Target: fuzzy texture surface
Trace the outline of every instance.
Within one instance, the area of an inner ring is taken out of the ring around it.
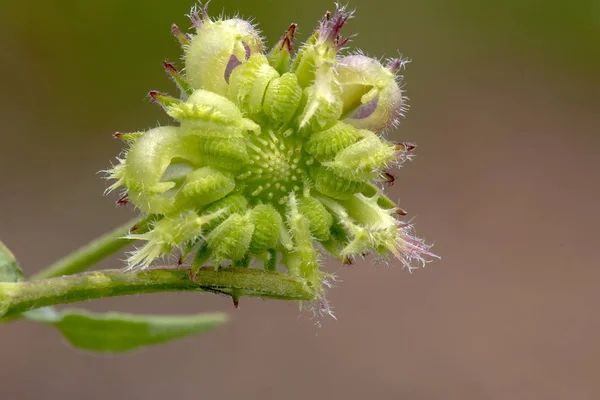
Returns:
[[[109,190],[123,189],[122,203],[132,202],[141,212],[152,216],[153,222],[148,232],[127,236],[145,242],[128,260],[128,268],[144,269],[156,259],[180,250],[182,263],[190,256],[194,270],[210,262],[217,267],[248,268],[253,262],[269,271],[282,271],[299,278],[321,299],[327,275],[319,269],[320,254],[326,252],[348,264],[355,257],[373,253],[386,258],[390,253],[409,269],[424,264],[431,255],[428,245],[413,235],[411,225],[399,219],[406,214],[383,193],[384,184],[393,184],[395,178],[389,171],[410,158],[414,145],[387,141],[383,135],[386,130],[396,126],[406,107],[398,73],[406,61],[393,58],[384,63],[357,52],[347,55],[342,54],[347,41],[339,32],[353,14],[342,7],[324,17],[308,40],[292,55],[292,44],[296,25],[292,25],[269,52],[263,52],[263,41],[255,26],[241,19],[211,19],[205,7],[192,9],[190,16],[196,32],[189,36],[174,25],[172,30],[184,50],[185,67],[181,72],[171,63],[164,64],[167,73],[179,87],[181,95],[178,99],[154,91],[149,94],[177,123],[143,132],[116,135],[130,144],[108,175],[114,181]]]

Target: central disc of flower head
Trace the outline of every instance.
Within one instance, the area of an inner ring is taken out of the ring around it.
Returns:
[[[118,135],[131,145],[109,174],[115,181],[110,189],[122,187],[126,193],[118,202],[130,201],[153,220],[146,233],[130,234],[129,238],[147,242],[129,257],[129,268],[145,268],[158,257],[180,250],[182,263],[193,253],[192,271],[208,263],[217,267],[247,268],[255,261],[269,271],[277,271],[282,264],[290,277],[322,299],[322,287],[327,275],[319,269],[320,248],[346,263],[357,256],[373,253],[383,256],[391,253],[410,269],[412,261],[425,262],[429,247],[411,234],[413,227],[397,219],[404,214],[383,192],[382,183],[394,183],[389,169],[410,158],[411,145],[386,141],[383,134],[404,110],[404,101],[397,74],[404,62],[400,59],[391,60],[387,65],[359,53],[341,57],[340,53],[348,40],[340,38],[340,30],[352,14],[341,7],[332,14],[328,12],[313,33],[292,58],[292,42],[296,25],[291,26],[270,52],[264,53],[262,39],[252,24],[238,18],[212,20],[204,8],[192,10],[191,18],[196,30],[196,35],[186,35],[174,25],[173,32],[185,51],[185,74],[166,61],[165,69],[181,90],[181,99],[154,92],[149,94],[176,122],[144,132]]]
[[[267,135],[252,136],[247,146],[250,159],[246,172],[237,177],[247,182],[245,192],[248,196],[257,198],[265,202],[273,203],[279,206],[286,204],[290,192],[298,192],[302,188],[305,178],[305,170],[301,144],[290,137],[290,130],[278,135],[270,130]]]

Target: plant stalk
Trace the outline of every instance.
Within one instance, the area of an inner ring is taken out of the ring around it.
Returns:
[[[0,283],[0,319],[13,316],[30,310],[53,305],[77,302],[92,299],[135,294],[174,291],[202,291],[213,292],[234,296],[247,296],[288,300],[315,300],[316,292],[306,285],[304,280],[285,274],[254,269],[238,268],[226,268],[217,270],[213,267],[202,267],[192,279],[190,269],[170,269],[161,267],[137,271],[107,270],[70,275],[42,280],[13,283]]]

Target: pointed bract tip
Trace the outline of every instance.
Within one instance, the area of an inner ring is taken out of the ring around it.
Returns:
[[[132,132],[128,133],[116,132],[113,134],[113,138],[118,139],[120,139],[126,142],[133,142],[142,135],[142,132]]]
[[[175,98],[154,90],[153,90],[149,92],[149,95],[152,100],[152,101],[161,106],[161,107],[166,109],[167,107],[175,104],[179,104],[181,101]]]
[[[235,295],[230,296],[232,297],[234,308],[238,309],[239,307],[239,296]]]
[[[163,62],[163,66],[167,73],[178,73],[178,72],[174,64],[168,61],[164,60]]]
[[[382,176],[388,185],[389,186],[393,186],[393,185],[395,181],[395,176],[390,173],[391,172],[384,171],[382,174]]]
[[[332,15],[328,10],[321,22],[319,28],[319,41],[332,43],[337,51],[346,44],[349,38],[343,39],[340,38],[340,32],[342,28],[353,15],[353,11],[347,11],[345,6],[336,5],[336,12]]]
[[[165,60],[163,62],[163,67],[168,76],[172,79],[182,92],[184,92],[188,96],[193,93],[193,89],[190,85],[185,78],[172,62]]]
[[[125,194],[116,201],[117,205],[122,206],[127,205],[130,201],[130,200],[127,194]]]
[[[408,212],[405,210],[401,208],[397,207],[395,211],[397,215],[404,216],[408,215]]]
[[[394,142],[394,145],[397,151],[409,151],[407,152],[414,150],[416,147],[416,145],[412,143],[406,142]]]
[[[186,46],[190,44],[190,39],[188,35],[182,32],[180,28],[175,24],[174,23],[171,27],[171,31],[180,44],[182,46]]]
[[[199,29],[206,23],[210,22],[210,18],[208,14],[208,7],[210,0],[203,5],[200,3],[193,6],[189,15],[188,16],[195,28]]]
[[[292,49],[292,45],[297,25],[296,23],[292,23],[282,38],[281,43],[281,49],[284,50],[284,49],[291,53]]]
[[[389,71],[395,74],[404,69],[406,65],[406,64],[410,63],[410,59],[404,58],[401,55],[400,57],[392,59],[389,60],[386,67]]]

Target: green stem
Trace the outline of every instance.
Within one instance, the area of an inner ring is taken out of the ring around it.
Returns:
[[[217,270],[213,267],[203,267],[190,279],[191,269],[150,268],[141,271],[104,270],[35,281],[12,283],[0,283],[0,319],[12,316],[34,309],[52,305],[69,303],[92,299],[126,295],[170,291],[206,291],[238,296],[248,296],[289,300],[314,300],[316,296],[315,292],[307,286],[303,280],[285,274],[254,269],[238,268],[228,268]]]
[[[127,235],[132,227],[136,225],[142,230],[146,219],[135,219],[124,224],[99,237],[41,271],[32,277],[31,280],[39,280],[57,277],[79,273],[84,271],[105,258],[131,244],[134,240],[123,239],[123,236]]]

